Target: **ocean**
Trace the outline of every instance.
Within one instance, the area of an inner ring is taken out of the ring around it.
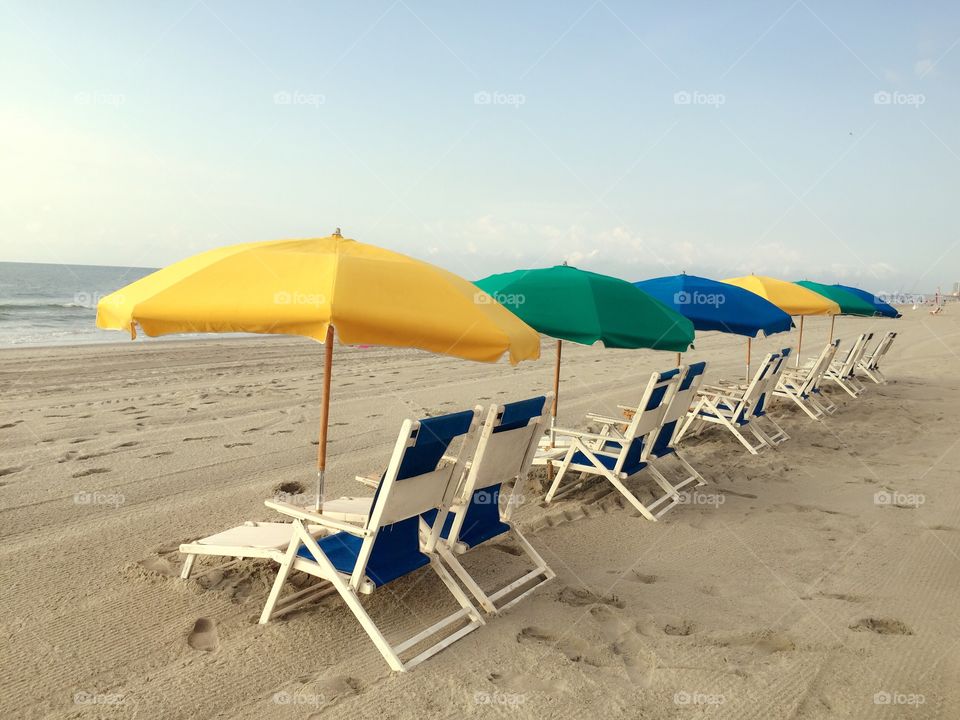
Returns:
[[[100,330],[95,327],[96,305],[100,298],[154,271],[147,268],[0,262],[0,347],[51,345],[66,345],[97,342],[119,342],[129,339],[128,335],[116,331]]]

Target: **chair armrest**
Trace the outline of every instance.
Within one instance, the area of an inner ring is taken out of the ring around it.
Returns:
[[[287,503],[271,500],[267,500],[263,503],[268,507],[287,516],[310,522],[333,529],[343,531],[358,537],[367,537],[372,533],[365,528],[345,522],[333,520],[320,513]]]
[[[582,431],[565,430],[564,433],[581,440],[585,439],[600,440],[618,443],[622,445],[624,442],[624,438],[612,435],[606,435]]]
[[[379,479],[369,476],[364,476],[358,475],[354,477],[356,481],[368,486],[372,488],[377,488],[379,484]]]
[[[623,418],[615,418],[608,416],[601,415],[593,413],[588,413],[584,416],[589,420],[602,423],[608,425],[621,425],[625,426],[629,425],[629,421]]]

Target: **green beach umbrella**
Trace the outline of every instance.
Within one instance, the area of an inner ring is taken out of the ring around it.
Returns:
[[[588,345],[600,342],[607,348],[645,348],[678,352],[687,351],[694,339],[694,328],[691,321],[626,281],[612,277],[562,265],[548,268],[522,270],[492,275],[476,282],[477,286],[536,330],[558,340],[554,384],[554,399],[551,415],[554,422],[557,414],[562,340]]]
[[[833,285],[828,285],[805,280],[801,280],[794,283],[821,295],[836,303],[840,306],[840,314],[868,317],[873,317],[877,311],[875,307],[853,293]],[[829,342],[833,340],[835,314],[831,319]]]

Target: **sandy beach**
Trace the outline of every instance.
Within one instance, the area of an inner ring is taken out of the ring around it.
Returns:
[[[710,482],[655,524],[624,508],[618,494],[600,483],[544,508],[533,490],[514,518],[558,574],[552,583],[409,673],[392,674],[349,611],[335,596],[266,626],[255,624],[275,571],[269,563],[252,561],[190,581],[179,580],[180,543],[251,520],[278,520],[262,503],[277,493],[311,490],[319,413],[321,345],[302,339],[261,338],[5,350],[0,353],[0,496],[3,630],[0,718],[546,717],[713,718],[954,718],[960,698],[960,548],[959,314],[953,306],[940,317],[907,309],[901,321],[837,318],[841,350],[860,332],[901,332],[884,365],[889,385],[869,385],[860,401],[829,389],[841,409],[819,424],[780,402],[771,411],[793,438],[779,448],[751,458],[728,434],[712,431],[686,444],[687,456]],[[352,477],[383,467],[402,420],[547,392],[552,379],[552,341],[546,340],[538,363],[484,365],[407,350],[336,347],[332,398],[329,494],[370,494]],[[674,365],[673,354],[565,345],[560,424],[579,426],[586,411],[613,412],[617,404],[634,402],[650,371]],[[450,603],[435,575],[423,570],[365,601],[388,634],[449,613]],[[743,374],[744,342],[739,338],[703,332],[686,360],[708,360],[710,381]],[[490,583],[520,572],[513,548],[497,543],[467,555],[467,565]],[[826,341],[829,320],[806,319],[804,358]],[[754,356],[797,342],[796,331],[754,343]]]

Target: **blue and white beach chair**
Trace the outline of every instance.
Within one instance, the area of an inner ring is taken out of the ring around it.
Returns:
[[[604,423],[603,429],[598,433],[556,428],[554,432],[558,441],[566,446],[565,454],[545,499],[549,503],[557,496],[566,494],[584,483],[587,478],[599,476],[607,480],[647,519],[654,520],[680,501],[677,491],[658,474],[650,473],[665,494],[645,504],[623,483],[647,468],[655,434],[660,430],[667,409],[680,381],[680,367],[661,373],[653,372],[634,414],[621,432],[618,428],[619,420],[596,415],[587,415],[588,419]],[[570,472],[579,474],[578,480],[562,487],[563,480]],[[657,511],[664,502],[670,503]]]
[[[757,423],[751,423],[754,413],[763,411],[764,395],[767,391],[768,382],[780,358],[780,354],[770,353],[760,364],[751,382],[743,389],[732,386],[704,386],[698,393],[698,399],[678,434],[677,441],[690,432],[698,435],[710,424],[720,425],[730,431],[751,454],[757,454],[762,447],[772,447],[776,445]],[[744,435],[743,430],[748,430],[759,442],[755,445]]]
[[[784,370],[774,393],[775,397],[785,397],[792,401],[812,419],[820,420],[826,415],[836,411],[836,405],[820,392],[820,383],[827,368],[834,358],[840,341],[835,340],[825,346],[822,352],[810,367],[794,369],[789,367]]]
[[[887,380],[880,370],[879,365],[881,360],[889,350],[893,342],[897,336],[897,332],[890,331],[885,334],[872,352],[865,352],[861,359],[857,364],[856,370],[863,373],[871,380],[877,384],[886,384]]]
[[[292,538],[286,552],[276,557],[281,566],[260,618],[260,624],[335,590],[340,595],[394,671],[406,671],[485,623],[480,613],[439,560],[434,551],[463,467],[462,461],[440,465],[452,441],[462,438],[466,447],[471,446],[478,423],[477,409],[417,421],[405,420],[388,466],[374,496],[366,523],[360,526],[285,503],[266,501],[266,505],[292,518]],[[362,606],[359,597],[429,565],[460,605],[459,610],[397,645],[389,643]],[[325,582],[290,595],[281,602],[280,595],[292,571],[302,571]],[[401,660],[401,654],[454,625],[462,626],[409,660]],[[435,519],[422,546],[420,535],[421,515],[435,509]],[[318,540],[307,531],[308,522],[336,532]]]
[[[858,398],[866,388],[855,376],[856,370],[866,351],[867,345],[872,338],[873,333],[866,333],[860,335],[851,347],[843,360],[834,360],[827,367],[824,373],[823,378],[834,383],[852,397]],[[812,359],[810,365],[816,361]]]
[[[543,430],[544,415],[552,394],[490,407],[480,433],[476,447],[467,465],[464,479],[441,532],[441,541],[436,545],[440,556],[487,612],[496,613],[509,607],[555,576],[554,572],[510,520],[511,513],[525,492],[531,463]],[[497,590],[484,591],[461,563],[459,556],[489,540],[513,538],[533,564],[535,568]],[[512,482],[511,496],[501,503],[503,485]],[[430,528],[435,521],[436,512],[424,514],[425,528]],[[502,598],[509,598],[503,605],[497,604]]]

